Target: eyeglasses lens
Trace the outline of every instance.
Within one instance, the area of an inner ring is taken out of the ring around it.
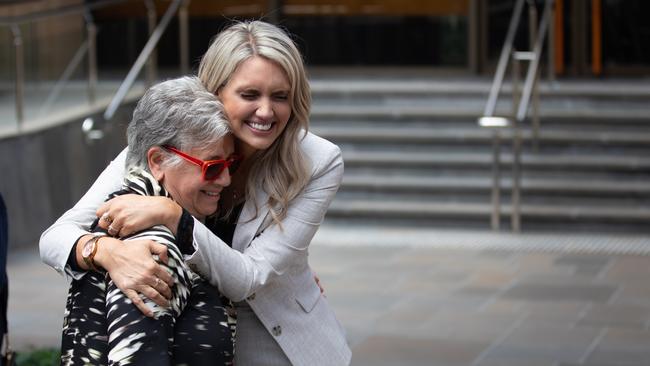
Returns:
[[[205,171],[205,175],[204,175],[206,180],[213,180],[217,179],[225,167],[225,162],[220,162],[222,163],[217,163],[209,165],[206,169]]]
[[[231,175],[235,173],[238,169],[240,166],[240,160],[237,158],[230,160],[229,168],[229,172]]]

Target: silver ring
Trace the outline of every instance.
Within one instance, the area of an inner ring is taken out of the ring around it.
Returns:
[[[160,282],[160,280],[157,276],[156,279],[155,283],[154,288],[157,288]]]

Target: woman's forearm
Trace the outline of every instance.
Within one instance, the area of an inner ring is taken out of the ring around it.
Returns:
[[[196,250],[187,260],[190,267],[220,289],[222,293],[234,301],[241,301],[275,278],[282,275],[292,266],[306,260],[309,245],[321,222],[341,182],[343,171],[343,163],[339,148],[328,154],[329,160],[321,159],[322,165],[316,168],[312,179],[300,195],[293,200],[289,206],[286,217],[282,221],[282,225],[271,225],[263,229],[260,225],[266,212],[256,211],[253,203],[247,203],[242,210],[238,235],[233,238],[233,249],[243,249],[243,253],[232,249],[228,246],[202,224],[195,220],[193,233]]]

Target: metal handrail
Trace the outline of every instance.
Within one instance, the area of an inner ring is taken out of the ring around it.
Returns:
[[[552,6],[553,0],[546,0],[544,14],[538,27],[534,1],[528,0],[530,11],[530,24],[531,44],[535,43],[531,52],[513,52],[513,44],[525,0],[517,0],[515,5],[506,37],[483,116],[478,121],[481,126],[495,128],[493,132],[493,180],[491,196],[492,202],[491,226],[493,230],[498,230],[500,225],[500,135],[499,128],[512,127],[513,134],[511,201],[512,199],[511,229],[516,232],[520,231],[520,174],[521,134],[519,128],[520,123],[524,121],[526,117],[531,96],[535,95],[535,102],[533,110],[534,134],[534,142],[536,147],[537,132],[539,123],[538,106],[539,93],[538,89],[539,65],[543,43],[547,32],[552,14]],[[513,118],[494,117],[498,96],[501,90],[508,62],[513,57],[513,83],[512,87],[513,101]],[[519,68],[518,64],[520,60],[530,61],[522,95],[518,97],[518,80]]]
[[[8,26],[13,34],[13,41],[15,49],[15,71],[16,115],[18,126],[18,131],[22,130],[22,124],[24,117],[24,53],[23,38],[20,27],[22,23],[36,22],[46,18],[83,13],[88,36],[72,58],[50,94],[43,105],[41,111],[46,110],[58,96],[64,85],[80,64],[84,55],[88,54],[88,97],[91,104],[95,104],[95,90],[97,83],[96,49],[95,49],[97,29],[90,10],[134,0],[100,0],[89,4],[75,4],[19,16],[4,17],[0,18],[0,26]],[[149,39],[110,102],[103,116],[103,121],[107,123],[111,119],[119,106],[124,100],[128,91],[132,86],[137,76],[141,71],[144,64],[148,61],[148,82],[152,83],[156,75],[155,48],[174,15],[179,12],[181,70],[187,74],[189,67],[189,58],[187,54],[189,50],[188,13],[189,0],[175,0],[170,4],[158,25],[155,24],[156,16],[155,7],[152,0],[145,0],[148,13],[148,20],[150,31]],[[94,129],[94,121],[88,117],[81,126],[88,140],[102,139],[103,131]]]
[[[537,36],[532,53],[534,54],[534,58],[530,62],[519,106],[517,111],[516,118],[519,122],[525,119],[527,112],[533,89],[536,84],[536,77],[539,66],[540,57],[543,45],[550,21],[552,7],[551,6],[552,1],[547,1],[543,15],[539,25],[539,28],[537,32]]]
[[[20,27],[21,24],[40,21],[47,18],[74,14],[79,13],[84,13],[87,23],[89,18],[90,10],[132,0],[102,0],[87,4],[75,4],[19,16],[0,17],[0,26],[4,26],[9,27],[13,36],[13,42],[15,50],[15,102],[16,118],[18,125],[18,130],[22,130],[22,124],[24,117],[24,47],[23,36]],[[78,63],[79,59],[82,55],[79,50],[75,55],[59,80],[56,86],[60,89],[65,82],[76,66],[71,64]],[[94,39],[90,37],[88,45],[90,58],[89,63],[90,63],[89,72],[97,71],[93,68],[94,57]],[[48,98],[48,102],[52,101],[58,93],[57,88]],[[89,75],[89,87],[93,88],[93,76]],[[88,95],[94,100],[94,91],[90,90]],[[89,34],[94,34],[94,24],[89,30]]]
[[[509,24],[507,35],[499,59],[498,64],[488,98],[484,111],[483,116],[488,117],[493,116],[496,106],[497,101],[503,82],[508,62],[513,46],[514,40],[525,0],[517,0],[517,1],[513,10],[513,14]]]
[[[142,69],[149,56],[155,48],[159,40],[166,29],[169,23],[181,4],[187,0],[174,0],[169,6],[162,18],[160,22],[155,29],[120,86],[103,115],[105,121],[109,121],[113,116],[117,109],[124,99],[128,91],[132,86],[135,79]]]
[[[41,106],[39,115],[43,115],[46,114],[60,94],[66,84],[81,62],[88,50],[89,41],[84,41],[77,50],[65,69],[61,76],[57,81],[54,87]]]

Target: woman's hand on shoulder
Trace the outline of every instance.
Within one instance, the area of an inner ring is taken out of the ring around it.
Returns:
[[[157,225],[164,225],[175,235],[180,218],[182,214],[182,208],[172,200],[166,197],[158,196],[144,196],[133,194],[126,194],[114,198],[103,203],[96,211],[97,216],[100,217],[98,224],[101,228],[106,229],[110,235],[117,237],[123,237]]]
[[[155,261],[153,255],[157,255],[162,262],[167,262],[167,246],[150,240],[133,240],[126,243],[114,238],[105,237],[95,256],[96,263],[107,271],[115,284],[133,303],[144,315],[152,317],[154,312],[141,300],[140,293],[160,306],[168,307],[171,296],[171,288],[174,284],[174,280],[167,270]]]

